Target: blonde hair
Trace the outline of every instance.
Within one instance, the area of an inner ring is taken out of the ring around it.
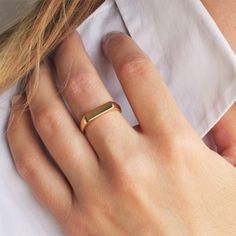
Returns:
[[[55,49],[62,40],[82,23],[104,0],[39,0],[36,6],[26,15],[19,19],[18,23],[0,35],[0,95],[6,90],[24,78],[28,78],[33,69],[37,72],[39,70],[40,62]]]

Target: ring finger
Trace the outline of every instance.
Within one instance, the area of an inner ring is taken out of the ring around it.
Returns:
[[[55,61],[59,81],[62,88],[62,92],[75,116],[75,119],[79,122],[84,114],[105,103],[113,99],[103,84],[89,58],[85,50],[81,39],[77,32],[68,37],[59,48],[56,54]],[[97,152],[99,156],[103,156],[104,150],[110,150],[111,146],[114,151],[114,147],[120,150],[122,142],[117,142],[117,140],[121,140],[125,137],[130,136],[134,131],[128,123],[119,112],[110,112],[93,121],[86,129],[86,134],[90,142]]]

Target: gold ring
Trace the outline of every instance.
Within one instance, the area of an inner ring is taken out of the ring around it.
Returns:
[[[83,133],[85,133],[85,131],[88,125],[93,121],[103,115],[109,112],[113,111],[117,111],[121,112],[121,108],[120,107],[117,103],[113,102],[108,102],[90,111],[83,115],[83,116],[80,123],[80,128]]]

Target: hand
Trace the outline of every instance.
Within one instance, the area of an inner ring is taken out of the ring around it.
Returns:
[[[236,115],[236,104],[234,104],[229,110],[222,118],[214,127],[210,132],[217,147],[217,152],[221,155],[234,166],[236,167]]]
[[[55,59],[55,64],[62,93],[75,119],[72,119],[55,86],[49,64],[42,64],[40,70],[40,83],[34,96],[30,100],[32,87],[28,87],[26,95],[14,100],[8,133],[8,141],[17,170],[29,185],[40,202],[51,212],[63,229],[66,235],[178,235],[234,235],[236,231],[236,170],[218,154],[210,150],[202,141],[181,113],[155,67],[149,59],[128,36],[121,34],[113,34],[108,37],[103,45],[106,56],[111,62],[123,87],[140,124],[139,129],[133,129],[119,112],[110,112],[93,121],[87,128],[85,137],[76,124],[86,112],[112,99],[99,78],[85,51],[79,35],[74,32],[58,49]],[[29,103],[29,110],[21,110],[26,99]],[[50,153],[53,161],[47,160],[44,148]]]
[[[232,165],[236,166],[236,118],[235,120],[236,114],[236,104],[234,104],[228,112],[224,116],[215,126],[210,132],[217,147],[219,153],[225,157]],[[232,11],[236,6],[236,2],[233,0],[222,1],[215,2],[215,0],[201,0],[204,5],[218,25],[219,29],[221,30],[229,44],[236,54],[236,29],[235,25],[236,17],[236,11]]]

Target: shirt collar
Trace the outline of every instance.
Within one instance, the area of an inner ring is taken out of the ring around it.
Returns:
[[[148,54],[160,71],[163,79],[170,89],[176,101],[184,114],[196,130],[203,136],[214,126],[216,122],[232,104],[236,99],[236,95],[233,91],[236,87],[236,64],[235,55],[221,32],[213,20],[199,0],[180,0],[176,1],[170,0],[115,0],[117,6],[128,31],[137,44]]]

